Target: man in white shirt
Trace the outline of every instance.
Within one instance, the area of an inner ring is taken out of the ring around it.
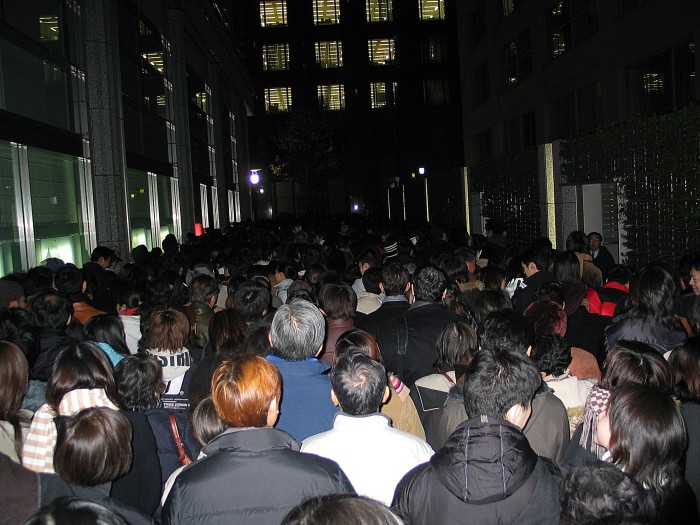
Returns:
[[[330,374],[332,387],[331,395],[332,401],[342,409],[336,416],[333,429],[310,437],[303,441],[301,451],[318,455],[336,461],[351,481],[358,494],[374,498],[390,506],[397,484],[405,474],[418,465],[428,461],[433,454],[433,450],[424,440],[392,427],[389,419],[378,411],[389,396],[386,371],[382,365],[364,354],[352,352],[339,358]]]

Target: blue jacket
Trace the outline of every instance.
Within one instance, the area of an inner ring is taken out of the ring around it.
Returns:
[[[301,361],[287,361],[271,354],[267,359],[277,367],[282,377],[282,397],[280,409],[280,415],[276,428],[287,432],[299,441],[316,434],[329,430],[333,427],[333,420],[338,408],[333,405],[330,395],[331,387],[330,379],[327,373],[330,367],[314,358]]]

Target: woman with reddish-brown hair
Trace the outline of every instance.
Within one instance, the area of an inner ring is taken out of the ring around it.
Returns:
[[[0,383],[1,387],[0,392],[0,452],[8,456],[16,462],[20,461],[24,437],[31,421],[31,413],[21,409],[22,402],[28,386],[29,365],[26,358],[18,346],[6,341],[0,341]]]
[[[215,372],[212,381],[212,401],[217,414],[228,428],[208,443],[201,451],[207,456],[182,471],[175,482],[163,508],[162,521],[164,525],[196,522],[200,524],[256,524],[279,523],[291,509],[307,496],[353,491],[352,486],[338,465],[328,460],[299,452],[300,444],[290,435],[273,427],[278,418],[281,394],[281,377],[276,367],[263,357],[250,355],[237,355],[222,364]]]

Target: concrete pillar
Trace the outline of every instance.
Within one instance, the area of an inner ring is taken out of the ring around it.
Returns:
[[[121,89],[119,46],[116,5],[112,0],[92,0],[83,4],[83,17],[85,29],[87,111],[90,142],[89,152],[93,182],[96,240],[99,245],[106,245],[118,250],[123,258],[127,259],[130,246],[130,233],[126,194],[126,166]]]
[[[208,66],[208,79],[207,83],[211,91],[211,106],[209,109],[209,114],[213,119],[213,141],[210,145],[214,147],[215,151],[215,183],[217,190],[220,229],[224,229],[232,219],[228,217],[227,189],[225,178],[223,148],[223,140],[230,140],[230,137],[223,137],[221,131],[222,119],[228,119],[230,115],[222,113],[222,106],[221,102],[226,95],[225,88],[221,79],[221,65],[212,62]]]

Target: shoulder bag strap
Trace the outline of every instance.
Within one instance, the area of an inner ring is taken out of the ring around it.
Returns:
[[[174,439],[178,450],[178,459],[181,465],[185,466],[191,464],[192,460],[187,454],[183,443],[180,437],[175,415],[171,412],[169,415],[169,420]]]

